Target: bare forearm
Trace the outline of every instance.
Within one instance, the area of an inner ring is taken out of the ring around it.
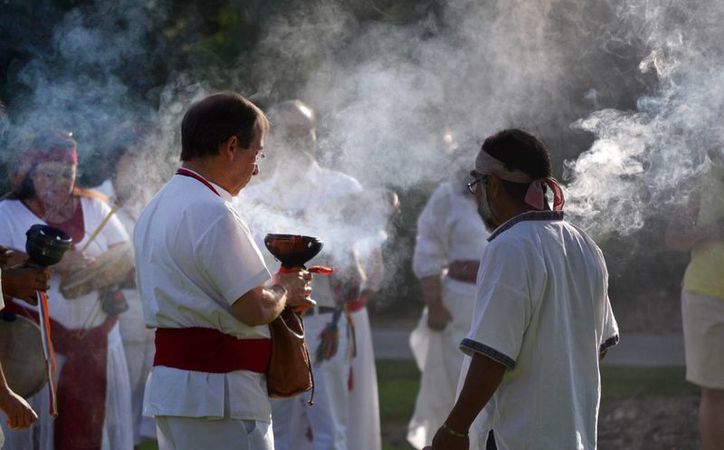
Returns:
[[[501,382],[506,370],[505,366],[481,354],[474,354],[461,393],[445,423],[452,429],[462,433],[467,432],[475,418],[487,403]]]
[[[423,296],[425,303],[428,308],[437,308],[442,306],[442,290],[440,277],[436,275],[435,276],[431,276],[420,279],[423,292]]]
[[[286,305],[287,296],[287,292],[281,285],[274,285],[270,287],[258,287],[247,293],[234,303],[231,307],[233,315],[240,321],[250,326],[257,326],[267,324],[274,320],[283,310]]]

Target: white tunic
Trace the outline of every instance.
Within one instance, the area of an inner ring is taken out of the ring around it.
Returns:
[[[125,354],[122,346],[118,324],[108,334],[106,413],[103,434],[103,449],[129,449],[133,444],[131,417],[130,392]],[[107,317],[101,308],[96,291],[72,300],[66,300],[60,292],[60,275],[53,274],[48,292],[49,315],[68,329],[92,328],[103,323]],[[25,233],[33,224],[46,224],[19,200],[5,200],[0,203],[0,244],[24,252],[26,239]],[[36,448],[32,445],[34,429],[40,429],[40,449],[53,449],[53,423],[48,414],[48,392],[46,387],[29,400],[40,418],[30,429],[22,431],[6,431],[6,449],[25,449]],[[85,252],[90,256],[97,257],[114,245],[126,242],[130,239],[117,218],[112,217]],[[80,197],[85,231],[84,239],[74,245],[81,249],[110,211],[110,206],[94,198]],[[63,356],[58,354],[58,374],[62,369]],[[24,303],[25,307],[33,308]]]
[[[269,338],[268,326],[250,327],[236,319],[231,312],[231,305],[248,291],[265,283],[271,277],[247,226],[231,203],[231,195],[218,186],[214,186],[221,196],[217,195],[197,179],[176,175],[159,191],[140,216],[134,232],[137,282],[143,302],[146,325],[155,328],[180,328],[197,327],[212,328],[241,339]],[[243,370],[226,373],[209,373],[156,366],[149,377],[144,404],[144,414],[150,416],[172,416],[206,418],[228,418],[270,422],[271,415],[264,374]]]
[[[418,278],[441,276],[443,305],[450,312],[452,320],[443,331],[433,331],[428,327],[426,308],[410,338],[410,345],[422,375],[414,413],[408,426],[407,441],[416,448],[421,449],[429,444],[454,404],[456,392],[463,355],[459,350],[459,344],[469,330],[475,303],[475,285],[449,278],[446,269],[451,262],[459,260],[480,260],[489,235],[476,209],[475,201],[462,182],[448,182],[440,185],[432,194],[418,219],[418,232],[413,258],[413,270]]]
[[[602,252],[586,234],[564,221],[560,212],[529,212],[515,217],[497,229],[485,251],[477,280],[477,300],[472,328],[460,348],[468,354],[481,353],[505,365],[508,369],[500,385],[484,409],[471,432],[473,440],[479,439],[477,448],[484,448],[484,438],[492,428],[499,450],[595,449],[597,420],[600,395],[599,352],[618,342],[618,329],[607,294],[608,276]]]

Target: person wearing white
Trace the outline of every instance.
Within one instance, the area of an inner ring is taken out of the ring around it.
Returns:
[[[435,190],[425,206],[418,220],[417,240],[413,257],[413,270],[424,286],[423,293],[428,304],[417,326],[410,336],[410,344],[421,375],[420,386],[413,415],[408,426],[407,440],[414,448],[421,449],[430,442],[434,433],[441,425],[445,415],[454,404],[463,356],[458,346],[470,328],[475,302],[475,276],[488,234],[476,208],[475,200],[462,181],[443,183]]]
[[[122,286],[122,293],[128,304],[128,310],[121,314],[119,321],[120,331],[126,356],[131,390],[131,401],[133,416],[134,445],[138,446],[143,439],[155,439],[155,424],[152,418],[143,416],[143,400],[146,381],[153,364],[154,352],[154,331],[145,327],[141,299],[134,282]],[[114,207],[116,215],[129,235],[132,235],[138,217],[150,197],[147,193],[146,187],[138,184],[139,178],[143,173],[142,158],[137,149],[128,146],[139,145],[139,140],[136,136],[125,142],[117,142],[119,154],[108,156],[114,159],[113,176],[94,189],[106,196]],[[117,194],[119,187],[123,192],[128,191],[132,198],[128,199]]]
[[[309,272],[304,271],[271,277],[244,221],[230,201],[259,172],[256,162],[269,124],[262,111],[239,94],[226,92],[209,96],[193,104],[186,113],[182,122],[182,167],[143,210],[134,232],[137,278],[147,326],[156,328],[156,356],[145,394],[144,414],[156,418],[159,449],[217,449],[272,450],[271,414],[265,375],[272,349],[267,324],[276,318],[286,306],[305,308],[310,306]]]
[[[477,297],[472,327],[460,347],[470,357],[465,366],[463,386],[454,407],[433,439],[432,449],[485,448],[491,430],[497,449],[595,449],[600,389],[599,361],[610,346],[618,343],[618,331],[607,294],[608,275],[601,251],[585,233],[563,220],[563,192],[551,175],[550,160],[546,149],[534,136],[519,130],[505,130],[487,138],[477,157],[470,190],[475,194],[481,216],[489,229],[495,229],[484,252],[477,280]],[[553,191],[553,211],[548,205],[545,195],[547,188]]]
[[[377,232],[354,243],[354,252],[359,262],[360,270],[364,275],[364,279],[359,289],[360,293],[359,298],[347,302],[347,309],[355,334],[355,349],[350,376],[349,387],[347,439],[349,450],[381,450],[381,432],[379,410],[379,400],[376,367],[370,323],[366,305],[370,297],[381,288],[384,278],[384,262],[382,252],[382,247],[388,237],[387,232],[381,229]],[[369,225],[379,224],[379,228],[384,228],[391,216],[399,212],[399,199],[394,192],[384,189],[371,192],[371,204],[363,209]],[[377,227],[370,226],[371,231]]]
[[[54,420],[50,417],[48,386],[30,398],[30,403],[38,413],[39,419],[30,429],[6,434],[6,449],[53,449],[60,443],[86,442],[90,439],[104,449],[119,450],[132,448],[130,392],[125,356],[116,319],[102,310],[98,291],[92,291],[77,298],[66,298],[61,291],[61,273],[67,273],[68,266],[83,267],[113,247],[128,244],[129,237],[117,219],[112,217],[101,227],[111,210],[108,205],[75,187],[75,171],[77,160],[74,141],[67,133],[52,131],[42,133],[35,139],[33,147],[24,154],[29,162],[24,178],[32,181],[33,190],[16,189],[9,199],[0,202],[0,245],[19,251],[25,250],[26,232],[34,224],[47,224],[52,217],[54,227],[61,227],[73,237],[76,250],[85,248],[84,255],[77,251],[69,251],[55,268],[47,294],[50,317],[53,329],[53,342],[57,353],[58,406],[64,416]],[[87,361],[87,348],[73,348],[79,345],[87,347],[93,344],[87,340],[80,342],[85,336],[96,336],[106,341],[105,348],[93,349],[99,353],[106,352],[105,375],[96,373],[92,364]],[[90,420],[87,416],[96,412],[86,410],[89,404],[101,410],[102,423]],[[80,430],[76,427],[78,419],[88,422]],[[38,308],[22,304],[21,306],[32,313]],[[84,392],[83,404],[75,396],[80,392]],[[70,366],[73,370],[73,376],[64,376]],[[77,378],[82,365],[87,369]],[[45,217],[41,218],[38,213],[45,210]]]
[[[314,157],[316,142],[314,114],[306,105],[297,100],[281,103],[273,109],[274,129],[271,140],[280,150],[279,155],[283,157],[269,179],[246,189],[244,199],[250,206],[258,230],[265,232],[288,232],[314,235],[321,238],[325,245],[320,254],[307,263],[309,267],[315,264],[334,265],[339,270],[331,277],[348,276],[346,267],[353,266],[351,242],[346,243],[335,232],[335,226],[343,222],[339,208],[345,203],[337,203],[362,191],[360,184],[353,178],[340,172],[320,167]],[[349,397],[348,384],[351,359],[345,314],[340,315],[337,325],[338,333],[322,333],[333,320],[338,294],[329,276],[317,276],[313,282],[314,298],[318,304],[304,318],[306,342],[313,362],[314,389],[314,406],[308,407],[306,395],[272,401],[276,450],[295,450],[310,444],[316,450],[347,450],[348,402]],[[261,211],[274,211],[293,220],[279,221],[277,215],[264,216]]]
[[[12,250],[0,248],[3,254],[0,258],[0,268],[6,267],[0,271],[0,310],[4,309],[5,305],[3,296],[7,295],[18,299],[24,299],[30,302],[36,302],[36,291],[49,288],[50,274],[48,269],[23,267],[13,267],[8,263],[11,258]],[[7,381],[1,365],[0,366],[0,411],[4,412],[7,417],[6,424],[12,430],[18,430],[30,427],[39,417],[25,399],[13,391]],[[4,435],[0,427],[0,449],[4,444]]]

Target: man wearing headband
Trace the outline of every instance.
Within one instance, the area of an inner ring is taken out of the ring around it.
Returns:
[[[464,384],[458,400],[433,440],[432,449],[485,448],[489,435],[498,449],[596,449],[596,431],[600,391],[599,360],[609,347],[618,342],[618,332],[607,294],[608,275],[601,251],[585,233],[564,220],[562,191],[551,175],[551,164],[548,152],[540,141],[530,134],[515,129],[502,131],[486,139],[477,158],[469,187],[476,197],[479,213],[492,233],[482,259],[477,281],[477,299],[471,330],[460,346],[468,356],[463,368]],[[554,203],[551,208],[544,194],[551,189]]]

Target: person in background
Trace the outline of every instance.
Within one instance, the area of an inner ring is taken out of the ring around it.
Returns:
[[[304,309],[312,306],[309,271],[302,271],[271,276],[246,224],[231,202],[259,171],[257,163],[269,125],[266,115],[255,105],[237,93],[224,92],[211,95],[191,105],[184,115],[181,125],[181,167],[144,209],[134,229],[134,241],[137,280],[147,326],[155,328],[156,352],[144,399],[144,414],[155,417],[159,450],[239,449],[250,450],[273,450],[274,442],[265,373],[270,361],[272,346],[268,325],[288,306]]]
[[[275,126],[269,143],[278,151],[272,162],[276,162],[275,170],[268,179],[247,189],[243,199],[249,212],[264,209],[292,219],[289,223],[283,224],[274,220],[267,222],[265,232],[283,232],[306,233],[321,237],[325,245],[320,254],[307,264],[333,265],[337,271],[330,277],[320,276],[315,278],[313,285],[317,306],[309,310],[304,319],[306,340],[312,360],[315,387],[314,406],[308,408],[306,395],[272,401],[276,450],[298,450],[310,445],[316,450],[345,450],[349,449],[347,426],[357,426],[348,421],[349,395],[349,381],[352,348],[346,315],[335,312],[340,304],[359,295],[360,282],[364,277],[354,256],[353,244],[354,238],[347,235],[344,243],[335,232],[347,222],[341,208],[363,191],[357,180],[340,172],[321,167],[317,161],[316,117],[312,109],[298,99],[274,105],[270,115]],[[278,231],[284,226],[288,227],[286,231]]]
[[[94,263],[109,251],[127,246],[129,238],[118,219],[110,215],[111,208],[92,193],[79,188],[75,185],[78,161],[76,142],[69,133],[58,130],[46,130],[37,134],[21,156],[25,163],[26,172],[18,174],[18,183],[8,198],[0,202],[0,245],[19,251],[25,248],[26,232],[33,224],[46,224],[62,230],[73,238],[74,250],[66,252],[60,263],[53,267],[53,274],[48,292],[53,345],[58,356],[57,386],[59,416],[53,421],[50,416],[47,387],[28,400],[38,413],[39,419],[31,429],[6,433],[6,448],[24,450],[36,448],[47,449],[93,448],[128,449],[132,447],[130,393],[125,356],[120,336],[117,315],[105,309],[96,285],[81,293],[77,291],[72,295],[62,287],[68,279],[87,278],[96,282],[104,277],[96,276]],[[5,306],[8,310],[37,320],[36,309],[12,300]]]
[[[151,135],[147,127],[126,125],[111,133],[103,149],[111,176],[94,189],[108,197],[117,217],[129,235],[133,234],[134,227],[143,209],[152,196],[148,175],[147,138]],[[143,416],[143,401],[146,381],[152,367],[155,349],[153,330],[146,328],[143,316],[141,299],[135,284],[135,271],[131,271],[126,279],[118,287],[128,304],[128,310],[121,314],[119,324],[128,367],[133,418],[134,445],[139,446],[143,439],[156,439],[155,424],[152,418]]]
[[[686,379],[700,387],[701,391],[698,421],[702,450],[720,449],[724,440],[724,271],[724,195],[724,157],[715,153],[711,158],[709,171],[703,177],[698,190],[693,193],[687,207],[675,214],[666,234],[667,244],[673,249],[691,252],[691,259],[687,267],[682,284],[682,313],[686,366]]]
[[[47,268],[13,267],[13,251],[6,248],[0,248],[0,310],[4,309],[4,295],[23,300],[35,305],[37,291],[49,289],[50,272]],[[3,371],[2,365],[0,363],[0,410],[4,412],[7,418],[6,424],[11,431],[29,428],[38,418],[37,414],[26,400],[14,392],[8,384]],[[0,428],[0,449],[4,443],[4,434]]]
[[[599,362],[609,347],[618,343],[618,329],[607,294],[608,274],[602,253],[590,237],[563,219],[563,191],[552,177],[549,152],[537,138],[523,131],[511,128],[487,137],[477,156],[469,189],[474,194],[480,216],[491,234],[483,254],[477,284],[476,304],[471,329],[460,345],[467,356],[462,372],[464,383],[454,406],[433,438],[432,450],[453,450],[470,448],[484,449],[491,430],[495,445],[502,450],[595,449],[600,391]],[[554,194],[552,208],[545,197],[548,189]]]
[[[478,213],[475,198],[466,186],[466,171],[462,171],[451,181],[445,182],[435,189],[418,219],[417,236],[413,259],[413,270],[420,281],[426,306],[417,327],[410,336],[410,345],[421,373],[421,380],[414,413],[408,426],[407,440],[414,448],[421,449],[430,442],[434,434],[441,425],[445,415],[454,405],[463,357],[458,346],[470,328],[475,304],[475,283],[481,257],[489,235]]]
[[[354,341],[355,345],[349,382],[348,421],[347,433],[348,449],[353,450],[381,450],[381,437],[377,377],[371,329],[367,306],[370,299],[381,288],[385,275],[385,268],[382,247],[388,238],[386,229],[389,222],[400,214],[400,204],[398,195],[392,190],[382,188],[365,191],[360,201],[351,203],[353,207],[349,214],[345,214],[353,223],[369,225],[369,235],[354,242],[354,253],[359,265],[359,272],[365,275],[358,289],[359,297],[347,301],[345,306],[354,330]]]

